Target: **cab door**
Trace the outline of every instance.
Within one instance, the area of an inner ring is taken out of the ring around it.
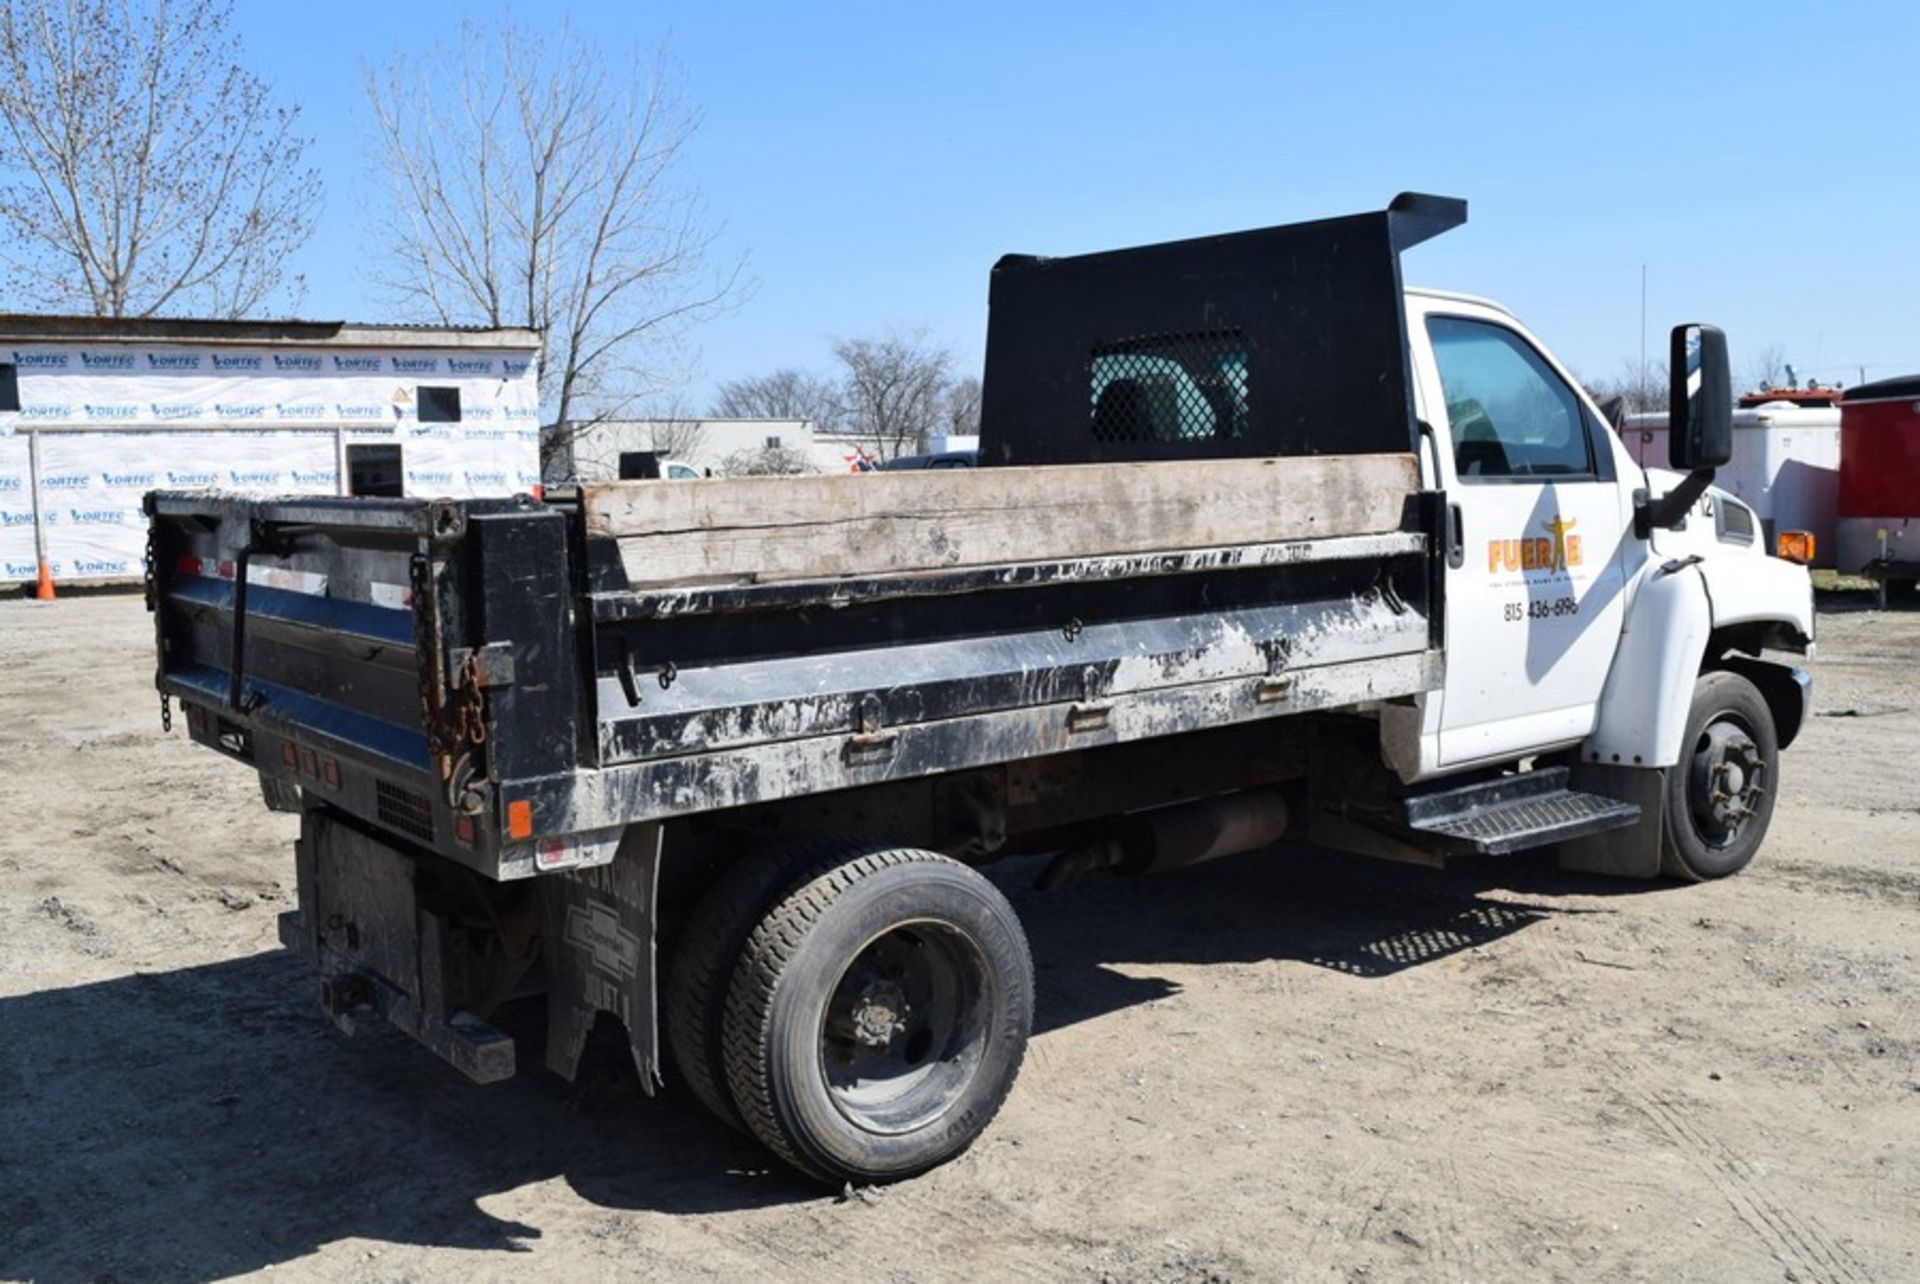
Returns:
[[[1507,315],[1487,305],[1431,297],[1411,307],[1422,418],[1433,431],[1436,461],[1453,519],[1446,593],[1447,664],[1438,723],[1438,767],[1453,769],[1572,744],[1588,736],[1622,628],[1625,544],[1630,538],[1630,504],[1623,495],[1612,435],[1575,385]]]

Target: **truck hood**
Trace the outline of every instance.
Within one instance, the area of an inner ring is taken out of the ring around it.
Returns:
[[[1806,567],[1770,555],[1764,527],[1751,507],[1721,488],[1710,485],[1689,513],[1683,528],[1655,530],[1651,544],[1657,563],[1694,558],[1707,587],[1714,628],[1746,623],[1770,623],[1788,626],[1801,646],[1810,644],[1814,636],[1814,610],[1811,577]],[[1685,475],[1669,469],[1645,468],[1648,493],[1655,498],[1681,483]],[[1786,645],[1791,640],[1782,636],[1777,644]]]

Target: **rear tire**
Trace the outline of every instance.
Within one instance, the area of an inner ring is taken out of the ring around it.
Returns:
[[[1661,871],[1668,876],[1695,882],[1729,876],[1747,866],[1765,838],[1778,788],[1779,749],[1771,710],[1757,688],[1743,676],[1718,670],[1703,674],[1697,682],[1683,741],[1681,759],[1667,773]]]
[[[749,852],[724,869],[697,901],[684,926],[672,962],[662,1004],[666,1037],[674,1064],[696,1098],[728,1126],[745,1130],[727,1085],[722,1034],[728,988],[747,939],[768,908],[789,888],[840,862],[850,847],[847,839],[821,837]]]
[[[793,890],[753,929],[729,993],[725,1024],[726,1066],[733,1099],[751,1132],[788,1163],[828,1183],[891,1181],[915,1175],[957,1156],[985,1129],[1011,1090],[1031,1031],[1033,968],[1019,920],[997,888],[968,866],[928,851],[894,849],[858,855]]]

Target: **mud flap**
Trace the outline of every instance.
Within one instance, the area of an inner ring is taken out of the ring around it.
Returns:
[[[571,1082],[596,1016],[604,1011],[622,1022],[643,1087],[650,1095],[660,1081],[656,1000],[655,902],[662,830],[657,823],[630,826],[613,861],[606,865],[544,875],[540,879],[548,992],[547,1066]]]
[[[1565,870],[1648,880],[1660,876],[1663,832],[1666,769],[1631,767],[1578,761],[1573,765],[1570,784],[1576,789],[1640,805],[1640,819],[1632,825],[1564,842],[1559,849],[1559,867]]]
[[[466,990],[449,988],[450,970],[457,975],[459,950],[447,921],[418,902],[413,858],[312,808],[303,814],[302,832],[296,844],[299,910],[280,916],[281,943],[303,955],[320,974],[322,1007],[340,1031],[352,1035],[361,1021],[381,1018],[419,1041],[478,1083],[492,1083],[512,1077],[516,1068],[515,1041],[457,1004]]]

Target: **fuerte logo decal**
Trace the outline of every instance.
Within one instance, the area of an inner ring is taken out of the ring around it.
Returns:
[[[1564,519],[1558,514],[1540,524],[1547,536],[1489,540],[1488,545],[1488,568],[1490,573],[1542,571],[1567,571],[1583,564],[1582,538],[1572,532],[1579,519]]]

